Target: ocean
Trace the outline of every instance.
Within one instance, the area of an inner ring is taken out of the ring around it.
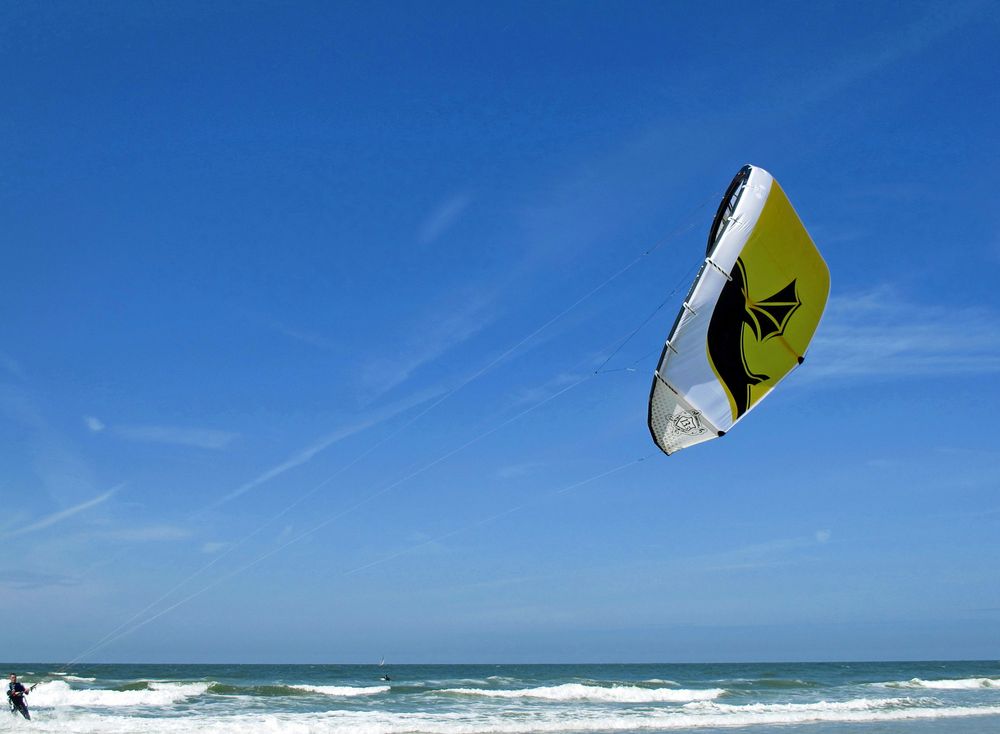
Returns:
[[[60,732],[118,734],[161,732],[262,732],[387,734],[550,733],[595,732],[640,733],[672,732],[895,733],[945,733],[1000,732],[1000,661],[966,662],[722,664],[465,665],[83,665],[66,672],[47,664],[6,664],[25,684],[38,684],[28,699],[33,719],[30,723],[15,715],[0,717],[0,731]]]

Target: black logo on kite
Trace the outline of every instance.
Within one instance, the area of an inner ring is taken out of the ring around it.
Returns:
[[[745,335],[744,326],[748,326],[757,341],[762,342],[783,334],[791,317],[801,304],[797,294],[795,279],[768,298],[756,301],[750,298],[746,268],[742,260],[738,259],[731,273],[731,279],[723,288],[711,318],[707,334],[708,351],[715,368],[736,406],[734,420],[743,415],[751,405],[751,387],[769,379],[768,375],[754,372],[747,363],[744,341]]]
[[[704,433],[707,429],[701,424],[699,411],[683,411],[678,413],[671,418],[671,422],[676,432],[691,436],[696,436]]]

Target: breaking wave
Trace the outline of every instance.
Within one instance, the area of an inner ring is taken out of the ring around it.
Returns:
[[[332,696],[347,697],[374,695],[388,692],[391,687],[387,685],[383,686],[351,687],[353,686],[325,686],[300,684],[288,686],[294,689]]]
[[[286,696],[305,696],[318,693],[324,695],[346,697],[373,695],[390,691],[389,686],[370,686],[366,687],[350,686],[329,686],[302,684],[269,684],[245,686],[217,683],[212,683],[208,689],[208,693],[225,696],[279,697]]]
[[[156,682],[144,683],[143,688],[126,690],[90,689],[75,689],[62,680],[40,683],[31,694],[30,703],[34,707],[107,707],[150,706],[164,706],[173,704],[205,693],[209,687],[209,683],[176,683]]]
[[[713,700],[723,695],[726,691],[720,688],[706,689],[654,689],[631,686],[620,686],[606,687],[571,683],[554,686],[511,690],[504,690],[469,688],[459,688],[445,689],[439,692],[450,694],[512,699],[520,698],[543,699],[557,701],[585,701],[631,703],[682,702]]]

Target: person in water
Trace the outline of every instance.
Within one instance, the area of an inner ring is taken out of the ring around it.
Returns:
[[[11,672],[7,694],[12,713],[19,712],[26,719],[30,719],[30,715],[24,698],[29,692],[17,679],[17,675]]]

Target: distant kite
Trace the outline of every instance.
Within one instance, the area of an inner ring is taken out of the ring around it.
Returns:
[[[669,334],[654,375],[649,404],[648,425],[655,442],[667,454],[724,435],[801,362],[821,318],[829,293],[830,271],[782,189],[767,171],[747,164],[733,179],[718,209],[710,231],[706,257]]]

